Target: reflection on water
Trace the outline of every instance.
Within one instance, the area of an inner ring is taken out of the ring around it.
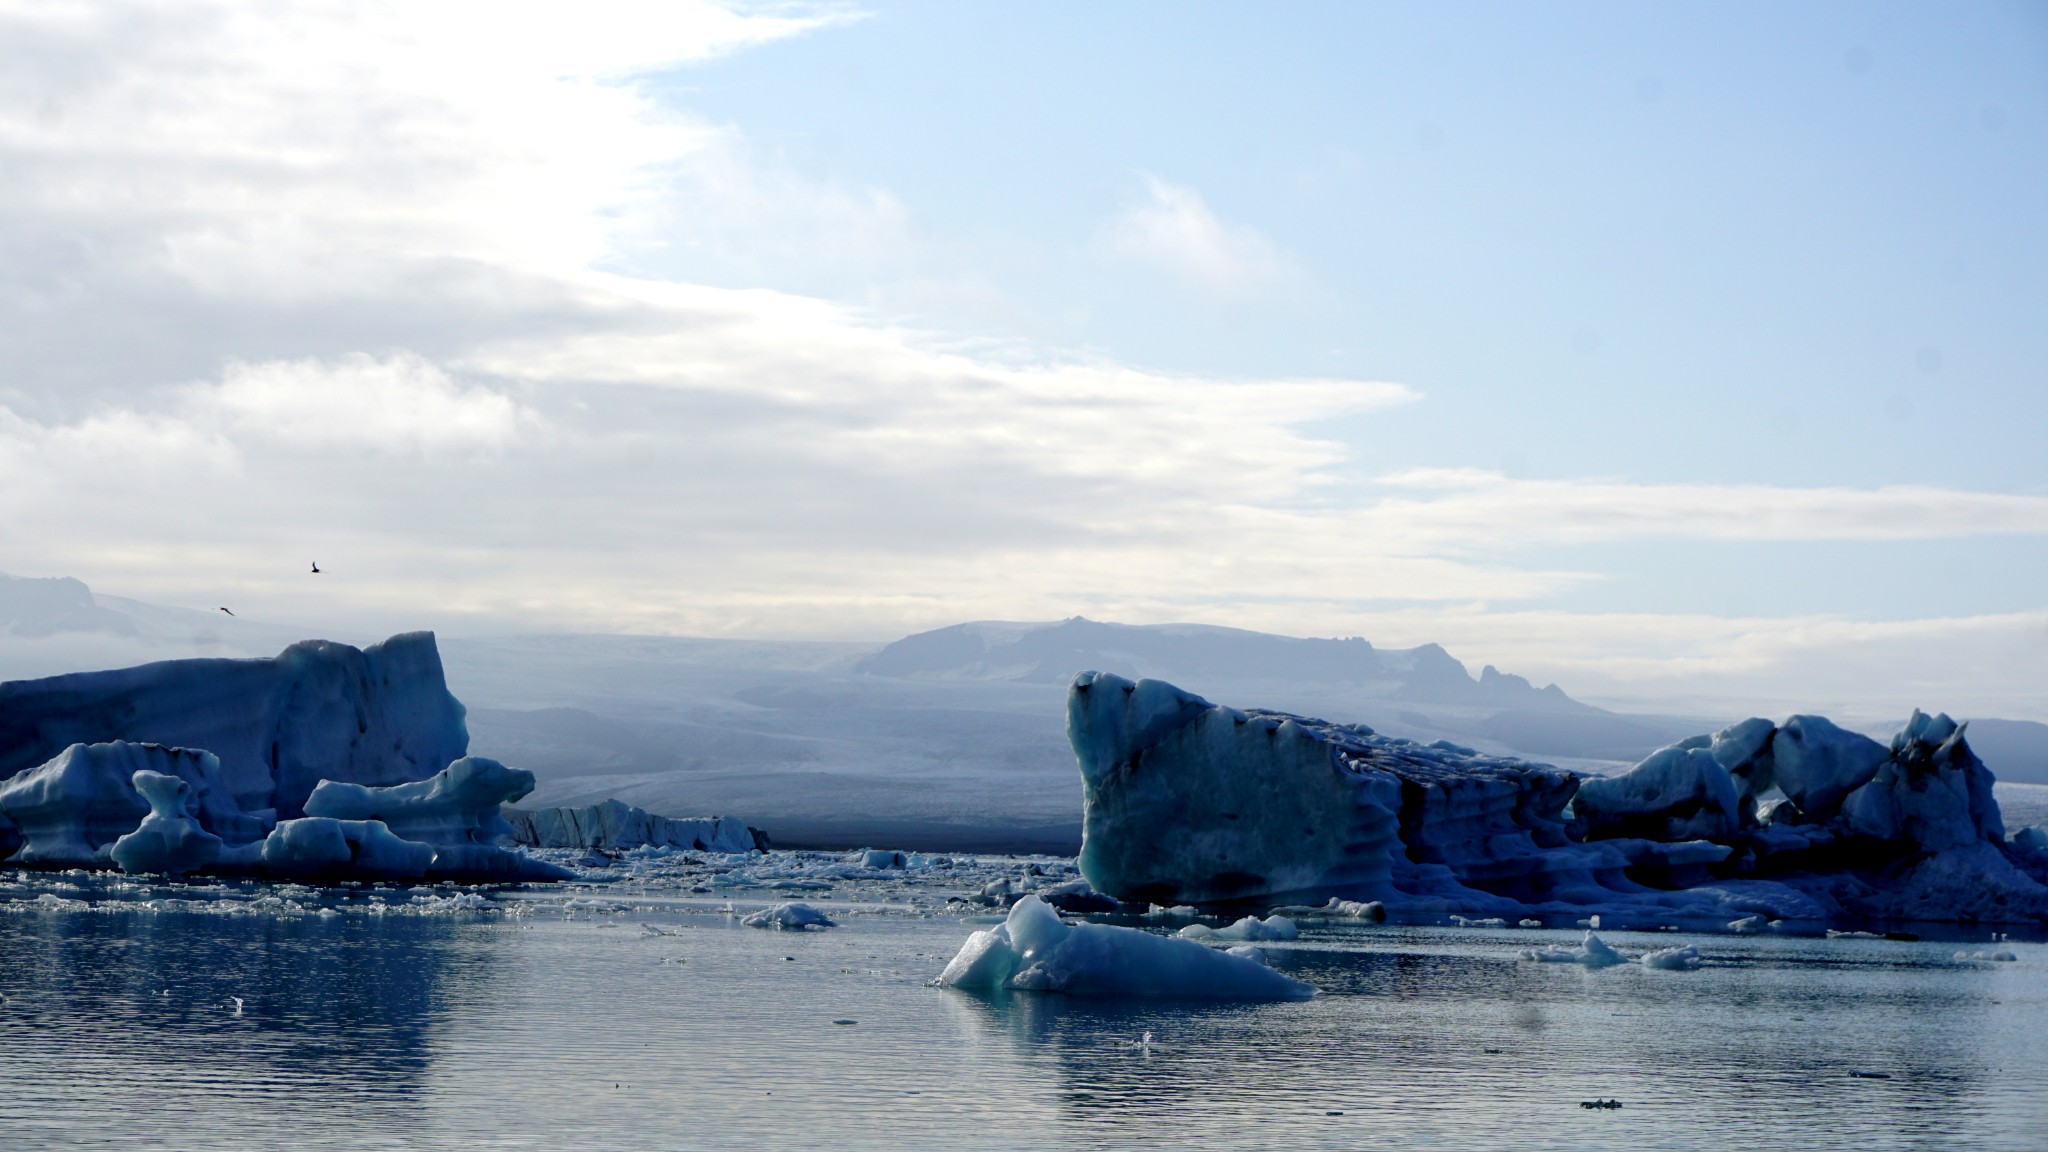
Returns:
[[[6,1147],[261,1148],[1119,1148],[1178,1144],[1250,1148],[2029,1148],[2048,1125],[2048,946],[2020,943],[2018,964],[1956,964],[1951,943],[1699,936],[1711,966],[1692,973],[1517,963],[1515,950],[1565,934],[1405,927],[1310,929],[1299,947],[1269,949],[1275,963],[1324,990],[1311,1002],[1264,1005],[1108,1004],[1020,994],[985,999],[925,985],[970,929],[952,920],[853,914],[828,933],[777,933],[741,928],[728,916],[649,903],[608,916],[540,910],[448,918],[268,918],[132,912],[15,912],[0,918],[0,1127]],[[1636,952],[1671,939],[1615,932],[1609,941]],[[1618,1112],[1579,1108],[1594,1097],[1622,1099]]]
[[[297,1125],[366,1124],[397,1129],[410,1122],[432,1061],[427,1032],[447,1010],[436,990],[451,966],[466,980],[486,979],[494,960],[487,952],[457,947],[457,924],[413,919],[175,915],[140,912],[40,915],[0,918],[0,1083],[0,1121],[10,1147],[133,1135],[140,1118],[161,1113],[203,1116],[205,1129],[225,1147],[242,1138],[260,1143],[274,1135],[265,1115]]]

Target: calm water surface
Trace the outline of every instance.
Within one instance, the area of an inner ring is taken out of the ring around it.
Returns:
[[[752,930],[717,908],[763,906],[775,893],[684,893],[582,885],[566,907],[558,893],[488,893],[495,910],[430,916],[214,914],[137,909],[145,893],[77,875],[13,880],[0,938],[0,1143],[9,1149],[604,1148],[1090,1149],[1136,1147],[1642,1149],[1753,1147],[1880,1149],[2048,1148],[2048,945],[2020,941],[2014,963],[1956,962],[1957,942],[1611,933],[1609,941],[1631,952],[1691,939],[1711,963],[1692,973],[1520,963],[1515,951],[1576,933],[1413,926],[1310,927],[1299,946],[1269,948],[1273,963],[1323,990],[1315,1001],[1274,1005],[1097,1004],[1021,994],[993,1001],[926,985],[974,926],[879,884],[821,894],[842,926],[810,934]],[[42,891],[99,904],[28,907]],[[1616,1112],[1581,1109],[1593,1097],[1622,1100]]]

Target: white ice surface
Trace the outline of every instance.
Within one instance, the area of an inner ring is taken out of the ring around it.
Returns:
[[[985,993],[1005,988],[1111,998],[1169,997],[1289,1000],[1313,997],[1313,987],[1271,969],[1251,956],[1218,951],[1192,940],[1157,935],[1137,929],[1091,923],[1067,924],[1037,896],[1026,896],[1013,905],[1004,924],[973,933],[937,980],[938,984]]]
[[[1593,931],[1587,930],[1581,945],[1574,948],[1557,945],[1521,950],[1520,957],[1525,960],[1552,963],[1574,963],[1590,968],[1600,968],[1629,962],[1628,957],[1605,943]]]
[[[834,922],[823,912],[807,904],[791,902],[777,905],[772,908],[758,911],[744,917],[741,923],[747,926],[785,930],[801,930],[834,926]]]
[[[1225,927],[1215,928],[1200,924],[1193,924],[1183,927],[1177,935],[1187,939],[1244,942],[1295,940],[1299,935],[1297,924],[1281,915],[1271,915],[1263,919],[1255,916],[1246,916]]]

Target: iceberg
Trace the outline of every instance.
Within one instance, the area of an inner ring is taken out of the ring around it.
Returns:
[[[510,808],[503,813],[516,843],[543,848],[591,848],[615,850],[662,846],[725,853],[741,853],[770,847],[767,834],[731,817],[673,818],[656,815],[612,798],[597,805],[526,810]]]
[[[195,871],[326,878],[532,880],[569,878],[569,871],[498,846],[512,831],[500,815],[501,805],[531,792],[533,775],[486,759],[465,757],[464,709],[447,690],[432,635],[403,634],[364,650],[317,640],[294,644],[273,660],[184,660],[0,686],[0,797],[0,846],[13,863],[36,867],[93,867],[173,874]]]
[[[1688,944],[1646,952],[1638,961],[1646,968],[1675,971],[1694,971],[1702,965],[1702,957],[1695,946]]]
[[[464,709],[447,688],[432,633],[400,634],[364,649],[318,639],[299,642],[271,659],[188,659],[0,684],[0,780],[45,764],[73,744],[142,743],[209,751],[218,761],[220,783],[239,810],[254,814],[268,809],[285,818],[301,816],[306,798],[323,779],[382,786],[425,778],[464,755],[468,740]]]
[[[1246,916],[1223,928],[1214,928],[1199,924],[1186,925],[1177,933],[1180,937],[1198,940],[1218,940],[1242,942],[1296,940],[1299,934],[1296,924],[1283,916],[1272,915],[1262,920],[1255,916]]]
[[[1587,930],[1581,945],[1575,948],[1556,945],[1522,950],[1519,955],[1524,960],[1553,963],[1572,963],[1591,968],[1601,968],[1630,962],[1628,957],[1604,942],[1593,931]]]
[[[281,822],[262,842],[221,854],[222,865],[236,865],[269,875],[308,879],[353,878],[388,880],[416,880],[426,878],[436,856],[434,847],[396,837],[380,821],[368,820],[357,821],[312,817]]]
[[[396,836],[436,844],[493,844],[512,835],[512,829],[500,814],[501,805],[531,793],[536,781],[532,773],[481,757],[461,757],[428,779],[380,788],[339,781],[322,781],[305,802],[306,816],[351,820],[379,820]]]
[[[308,816],[344,822],[376,822],[399,839],[427,844],[435,849],[425,875],[434,879],[545,880],[572,878],[570,871],[497,846],[514,831],[501,814],[502,805],[528,795],[536,784],[533,773],[481,757],[462,757],[427,780],[382,787],[326,780],[316,787],[304,806]]]
[[[1249,947],[1240,952],[1217,951],[1193,940],[1152,934],[1138,929],[1090,923],[1069,924],[1037,896],[1028,894],[1012,906],[1005,923],[973,933],[935,981],[939,985],[983,993],[1010,989],[1112,998],[1163,997],[1271,1000],[1308,1000],[1316,989],[1270,968]]]
[[[2048,921],[2048,859],[2025,838],[2007,842],[1989,774],[1952,719],[1916,712],[1888,746],[1814,716],[1793,716],[1781,726],[1756,718],[1661,749],[1621,776],[1600,779],[1439,742],[1427,746],[1309,717],[1219,706],[1165,682],[1086,672],[1075,678],[1068,696],[1068,730],[1085,791],[1081,872],[1096,890],[1122,901],[1166,905],[1316,899],[1383,902],[1390,911],[1526,919],[1534,913],[1605,913],[1621,926],[1690,920],[1823,920],[1834,916],[1997,921]]]
[[[746,926],[787,930],[833,927],[835,923],[823,912],[807,904],[791,902],[758,911],[742,918],[741,923]]]
[[[137,789],[137,774],[175,777],[187,786],[177,798],[182,810],[189,810],[199,828],[221,841],[246,842],[265,834],[269,825],[260,817],[238,809],[223,784],[220,763],[210,752],[150,743],[114,742],[71,745],[41,765],[0,783],[0,810],[25,842],[13,856],[13,863],[49,868],[113,866],[112,846],[156,811],[155,802]]]
[[[148,802],[150,810],[134,831],[120,837],[110,847],[110,856],[122,871],[130,873],[158,873],[178,875],[208,866],[220,856],[223,845],[221,838],[206,831],[187,811],[192,787],[181,777],[142,769],[132,775],[133,788]]]

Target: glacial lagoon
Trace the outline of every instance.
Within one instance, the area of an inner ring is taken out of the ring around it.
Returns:
[[[1295,1003],[1098,1002],[1030,993],[978,996],[929,984],[989,910],[960,901],[991,881],[1057,882],[1070,861],[963,856],[902,871],[849,867],[845,853],[773,853],[767,856],[635,856],[580,868],[577,883],[533,887],[355,886],[328,890],[251,882],[160,884],[103,874],[11,872],[0,878],[0,1129],[13,1147],[464,1149],[1018,1149],[1189,1146],[1428,1149],[2029,1148],[2048,1131],[2048,944],[1964,927],[1915,941],[1705,930],[1603,933],[1629,955],[1688,940],[1707,963],[1693,972],[1526,963],[1520,949],[1579,941],[1580,930],[1303,922],[1299,941],[1263,945],[1273,966],[1319,988],[1316,999]],[[802,932],[744,927],[739,915],[793,898],[829,912],[837,926]],[[1997,946],[2011,962],[1956,959]]]

